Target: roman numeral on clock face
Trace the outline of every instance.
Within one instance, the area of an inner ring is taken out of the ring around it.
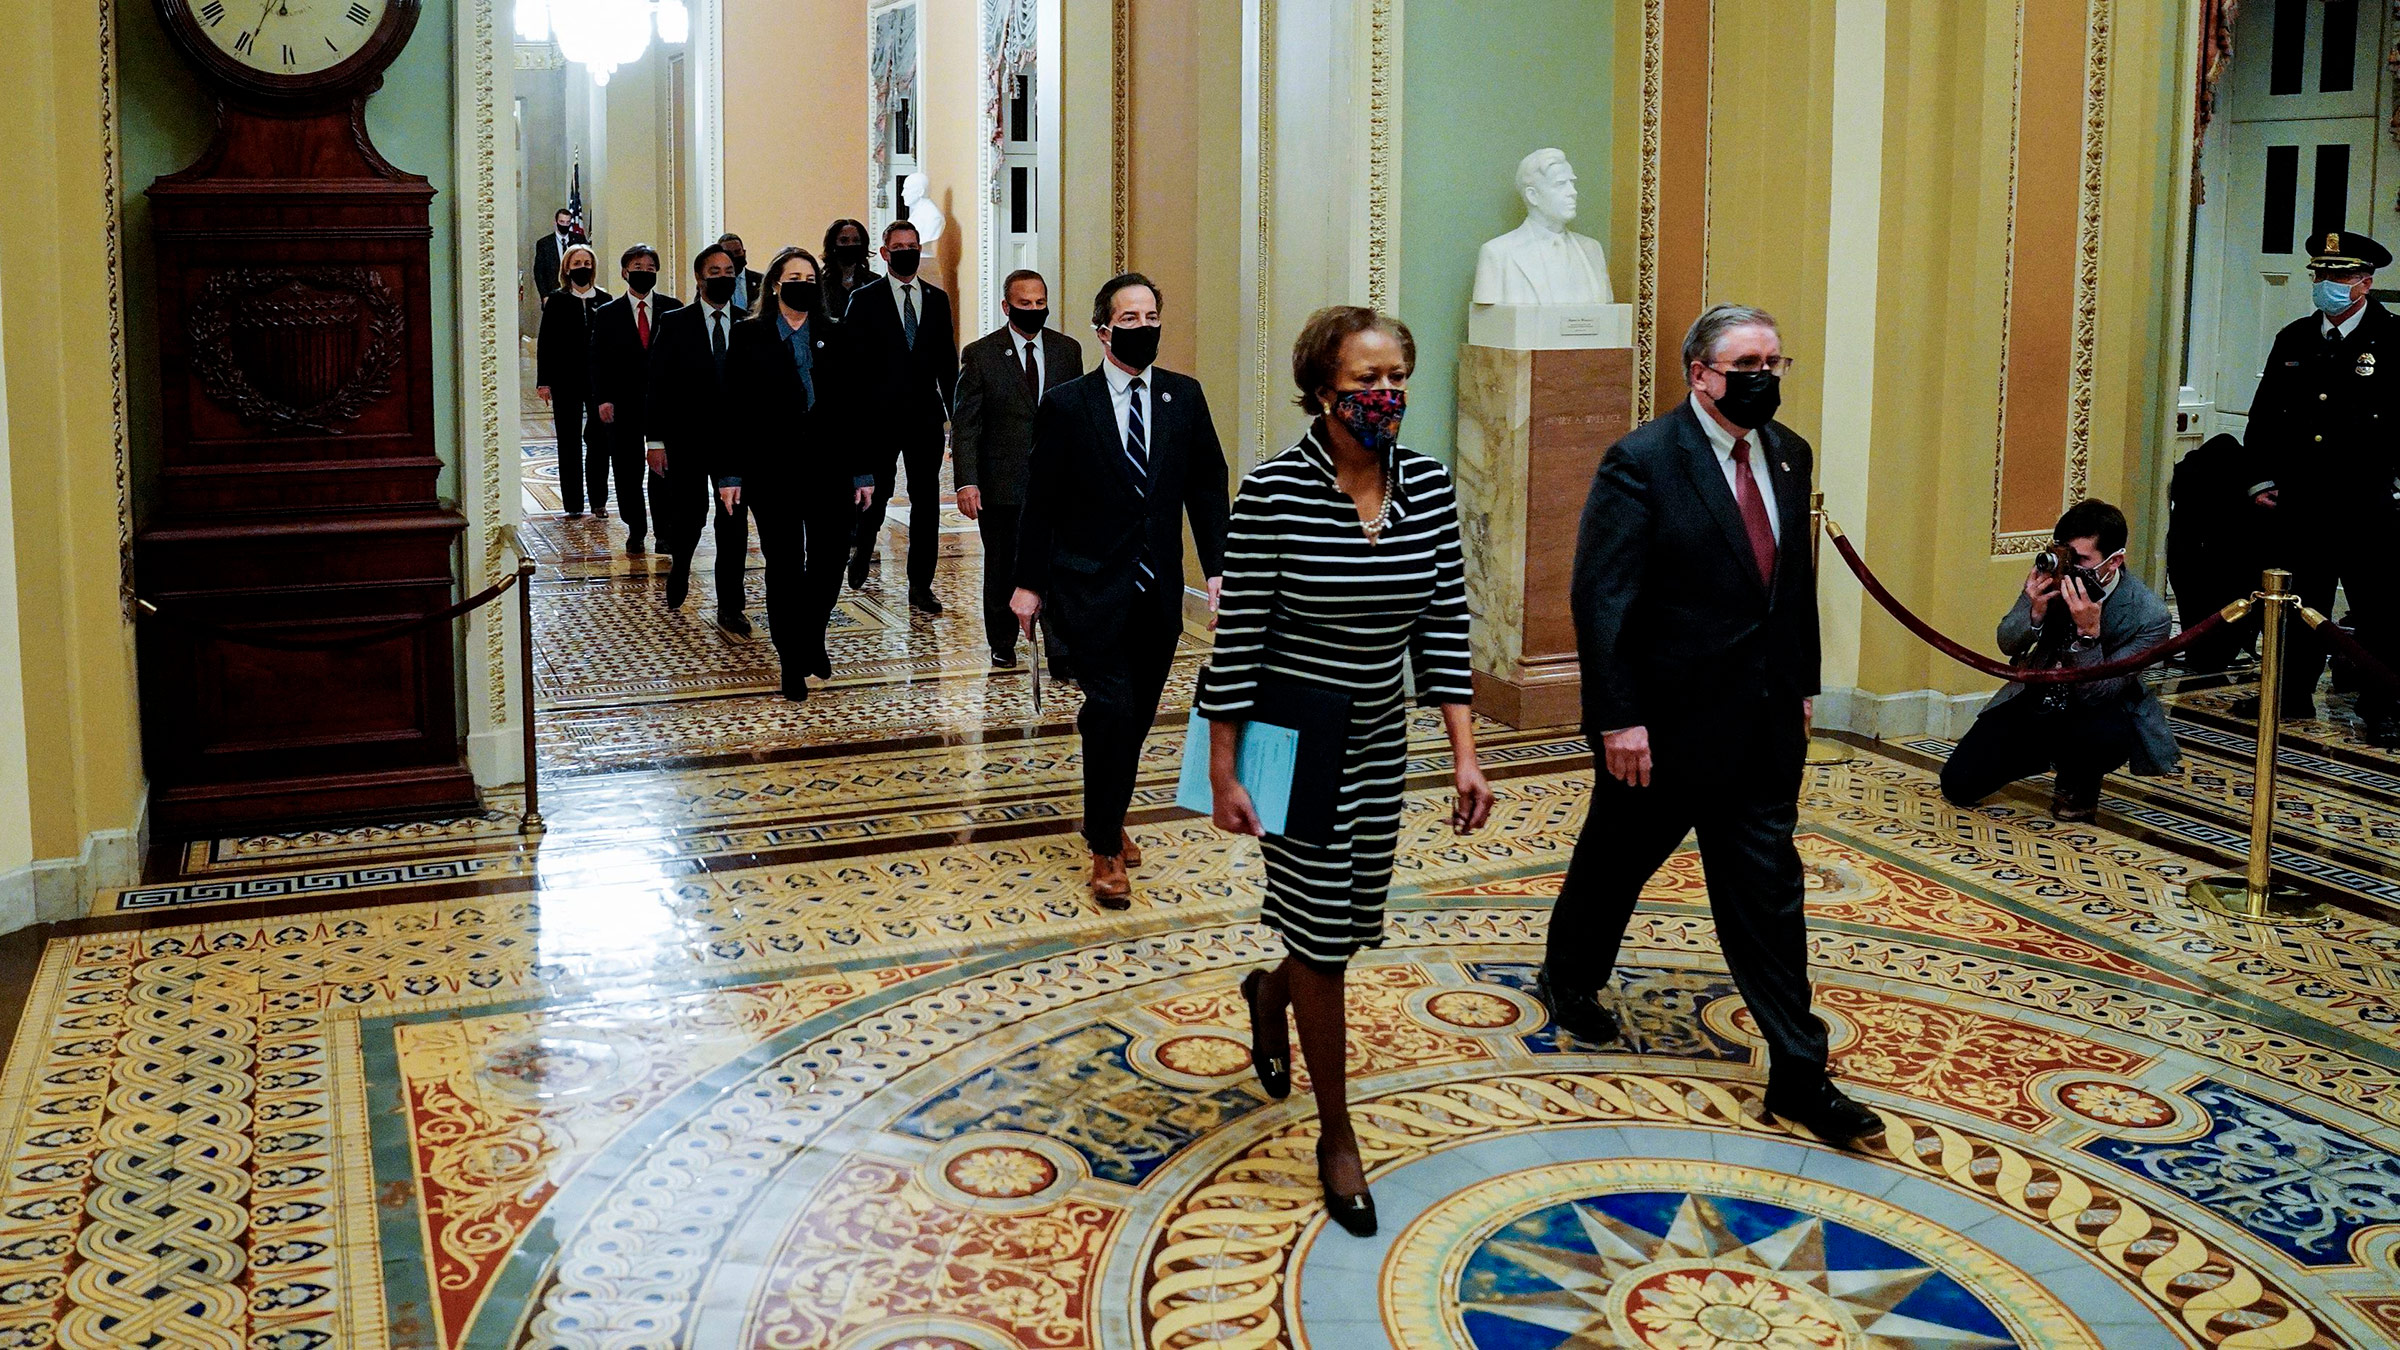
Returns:
[[[213,27],[225,17],[226,10],[220,0],[210,0],[197,11],[205,24]]]
[[[281,51],[283,63],[288,67],[296,64],[296,55],[292,47],[288,44],[283,44]]]
[[[368,25],[372,17],[372,13],[365,5],[358,3],[352,3],[345,12],[345,16],[352,22],[360,26]]]
[[[255,33],[246,31],[237,35],[233,44],[236,50],[246,55],[251,52],[255,39]]]

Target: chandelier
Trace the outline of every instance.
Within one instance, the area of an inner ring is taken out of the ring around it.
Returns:
[[[555,40],[567,60],[586,67],[596,85],[605,85],[612,71],[639,59],[647,49],[654,28],[661,43],[680,44],[689,39],[690,13],[684,0],[517,0],[514,13],[518,38],[533,44]]]

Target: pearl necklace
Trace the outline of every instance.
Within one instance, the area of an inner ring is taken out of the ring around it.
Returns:
[[[1383,467],[1381,478],[1381,505],[1372,520],[1361,519],[1360,526],[1371,547],[1379,545],[1381,535],[1394,521],[1394,506],[1391,489],[1391,472],[1388,463]]]

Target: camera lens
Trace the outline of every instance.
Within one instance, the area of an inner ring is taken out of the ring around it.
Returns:
[[[2061,557],[2055,550],[2043,550],[2035,556],[2034,567],[2041,572],[2054,575],[2061,571]]]

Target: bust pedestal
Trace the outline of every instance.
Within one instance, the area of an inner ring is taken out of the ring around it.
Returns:
[[[1470,609],[1475,709],[1512,727],[1572,725],[1580,714],[1580,677],[1570,596],[1577,531],[1592,477],[1606,448],[1631,430],[1633,351],[1621,338],[1617,345],[1534,350],[1469,343],[1460,352],[1455,478],[1460,501]],[[1629,337],[1630,306],[1566,307],[1623,313]]]

